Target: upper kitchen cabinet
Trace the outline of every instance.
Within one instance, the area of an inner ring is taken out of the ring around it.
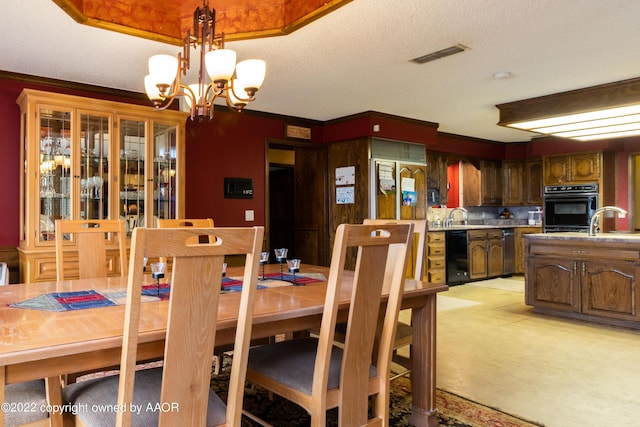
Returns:
[[[128,236],[136,226],[154,227],[158,218],[176,218],[184,215],[184,142],[186,114],[175,111],[156,112],[152,108],[121,103],[25,89],[17,100],[21,110],[21,163],[25,166],[20,181],[21,202],[20,209],[20,242],[19,246],[21,282],[55,280],[55,219],[125,219]],[[117,261],[112,263],[111,274],[119,274]]]
[[[429,200],[426,202],[430,205],[446,205],[448,201],[448,196],[447,159],[446,155],[441,153],[427,152],[427,184]]]
[[[531,206],[532,205],[543,205],[543,165],[541,159],[536,159],[534,160],[529,160],[524,163],[524,171],[525,205]]]
[[[482,160],[477,162],[464,160],[460,162],[460,173],[461,179],[460,184],[462,196],[461,201],[461,206],[490,206],[502,204],[502,167],[500,162]]]
[[[542,205],[542,164],[541,160],[532,160],[528,161],[505,161],[502,163],[503,185],[503,204],[507,206],[538,205]]]
[[[503,204],[509,206],[522,205],[524,201],[524,162],[520,161],[506,161],[502,163],[503,183]]]
[[[568,154],[547,156],[543,156],[544,185],[561,185],[573,183],[599,182],[604,176],[604,170],[613,167],[613,158],[612,153],[599,151],[597,152],[589,152]]]

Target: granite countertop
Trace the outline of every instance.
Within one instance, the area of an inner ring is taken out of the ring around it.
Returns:
[[[531,238],[532,239],[559,240],[592,241],[603,242],[627,242],[636,243],[640,242],[640,233],[621,232],[617,232],[599,233],[594,236],[590,236],[588,233],[576,232],[544,233],[525,234],[525,239]]]
[[[486,220],[481,223],[476,224],[472,223],[464,224],[456,224],[449,226],[434,227],[432,222],[429,222],[428,227],[429,231],[438,231],[461,230],[490,229],[512,228],[527,227],[538,227],[542,228],[542,224],[536,225],[529,225],[526,220],[497,219],[499,220]]]

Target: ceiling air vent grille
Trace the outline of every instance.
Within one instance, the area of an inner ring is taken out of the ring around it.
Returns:
[[[461,44],[456,44],[456,45],[434,52],[415,58],[409,61],[419,64],[423,64],[429,62],[452,55],[458,53],[462,52],[470,48]]]

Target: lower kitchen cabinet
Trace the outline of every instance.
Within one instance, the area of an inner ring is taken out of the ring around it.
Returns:
[[[427,234],[427,279],[429,282],[441,284],[446,282],[446,260],[445,262],[446,247],[445,232],[435,232],[429,231]]]
[[[501,276],[503,273],[503,237],[502,230],[498,229],[490,229],[488,230],[470,230],[467,232],[468,248],[468,261],[469,279],[473,280],[491,277]]]
[[[533,306],[535,311],[627,327],[640,328],[640,286],[637,281],[640,277],[640,238],[628,242],[623,239],[606,239],[605,235],[593,237],[587,236],[573,240],[556,240],[552,238],[539,238],[534,235],[525,237],[525,242],[527,260],[525,275],[525,303]]]
[[[542,233],[542,227],[519,227],[514,229],[515,237],[515,274],[523,274],[525,270],[525,251],[524,240],[523,236],[526,234],[537,233]]]

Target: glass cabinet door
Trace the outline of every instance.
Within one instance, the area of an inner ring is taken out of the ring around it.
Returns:
[[[111,170],[109,162],[110,127],[110,116],[80,114],[80,218],[85,219],[110,219],[109,210],[110,204],[108,187],[110,180]]]
[[[133,229],[138,226],[145,226],[145,154],[145,147],[146,121],[121,119],[119,128],[120,134],[120,210],[121,218],[125,220],[127,235],[131,236]]]
[[[39,189],[38,218],[36,222],[38,241],[55,241],[55,220],[71,217],[71,164],[72,142],[71,133],[72,125],[71,112],[44,107],[38,109],[40,126],[39,155]]]
[[[155,122],[153,126],[153,213],[154,219],[159,218],[163,219],[176,218],[176,173],[177,165],[176,161],[177,155],[177,128],[175,124],[164,124]]]

